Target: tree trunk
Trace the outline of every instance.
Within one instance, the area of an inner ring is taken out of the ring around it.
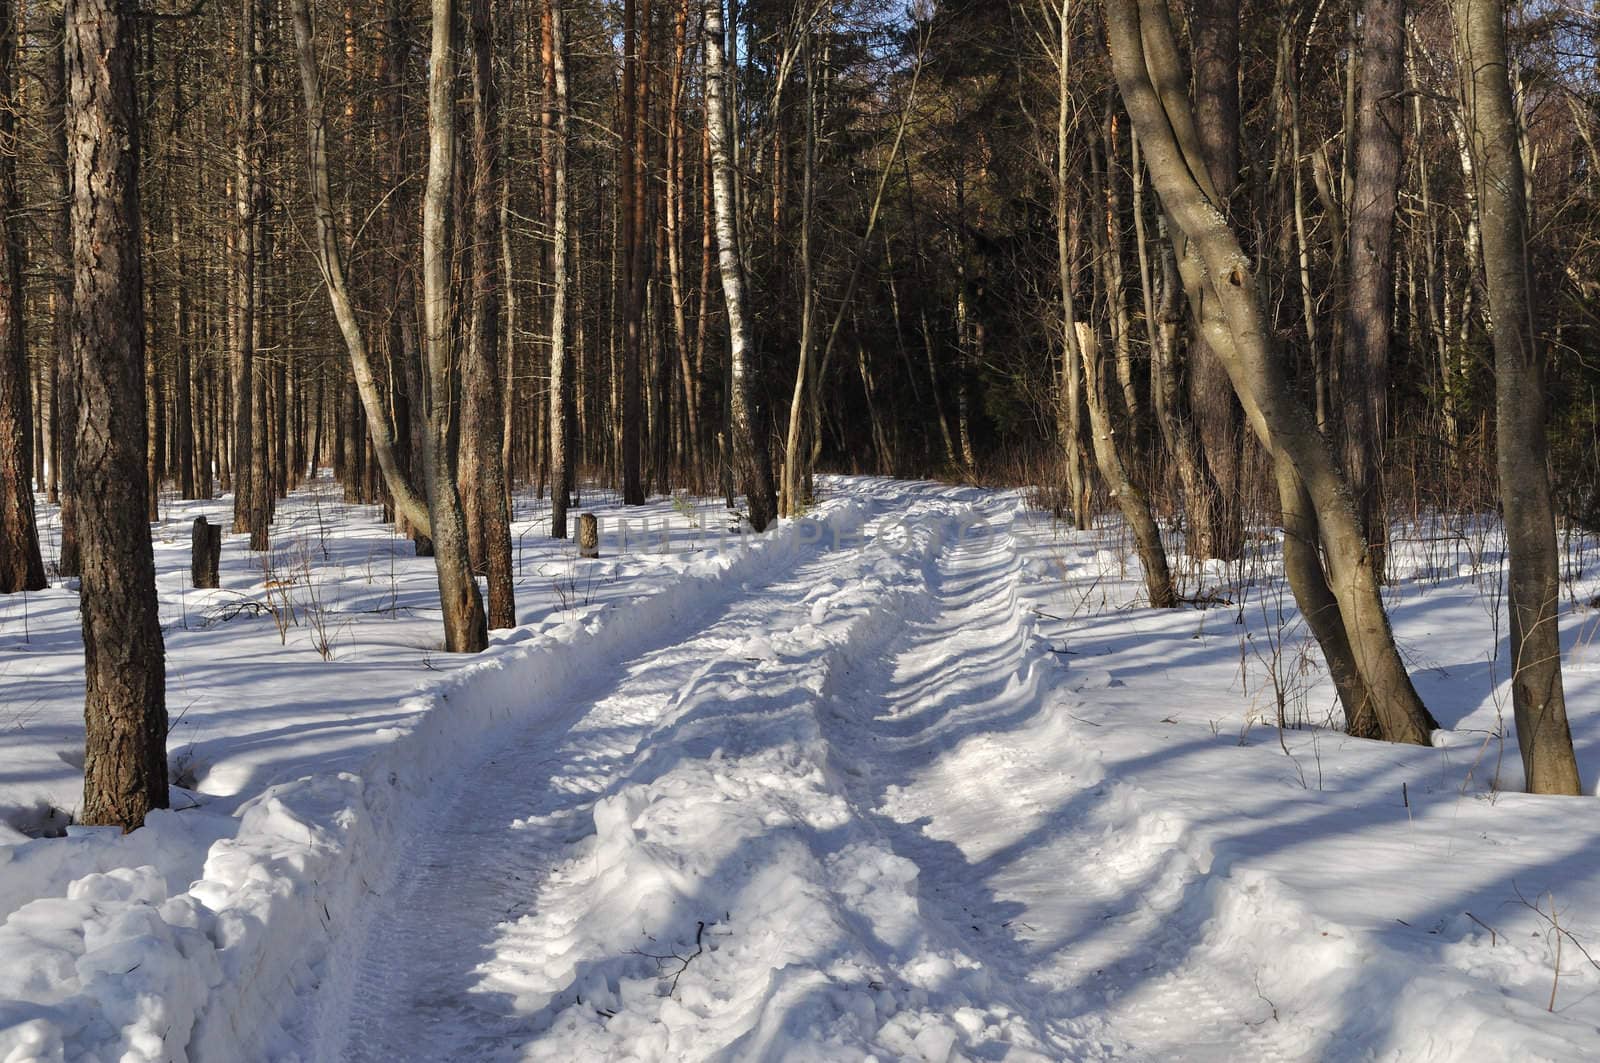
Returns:
[[[88,824],[116,824],[129,831],[142,825],[148,810],[168,807],[164,662],[150,531],[145,515],[144,320],[138,179],[138,133],[133,25],[136,14],[132,0],[66,0],[66,52],[75,278],[72,319],[74,346],[80,356],[81,414],[78,423],[79,528],[83,558],[81,608],[85,658],[85,788],[81,820]]]
[[[1160,0],[1107,0],[1106,19],[1114,70],[1129,114],[1144,145],[1150,172],[1164,207],[1186,241],[1178,259],[1186,289],[1211,347],[1219,356],[1259,438],[1277,463],[1289,463],[1313,503],[1334,593],[1353,656],[1385,738],[1425,745],[1434,723],[1411,684],[1396,647],[1346,484],[1312,418],[1295,394],[1263,318],[1251,263],[1217,204],[1219,196],[1204,167],[1168,13]],[[1330,660],[1337,650],[1323,644]]]
[[[1405,0],[1365,0],[1361,42],[1360,102],[1354,154],[1353,194],[1348,205],[1349,281],[1340,409],[1343,415],[1346,472],[1372,557],[1373,570],[1381,578],[1385,570],[1387,523],[1381,479],[1382,453],[1388,414],[1389,359],[1394,285],[1393,235],[1402,162],[1405,14]]]
[[[641,440],[644,428],[642,401],[642,358],[645,296],[646,194],[646,136],[648,124],[648,71],[646,67],[650,36],[650,0],[624,0],[624,50],[621,106],[623,121],[618,178],[620,221],[623,238],[623,339],[621,449],[623,500],[626,505],[644,504],[645,496],[641,473]]]
[[[367,415],[373,448],[396,512],[425,537],[431,534],[429,504],[417,493],[401,469],[396,456],[393,428],[384,410],[362,329],[349,293],[343,253],[336,228],[329,177],[321,82],[308,0],[290,0],[306,114],[309,180],[317,237],[316,252],[335,317],[349,354],[361,404]],[[337,423],[347,435],[352,428],[342,416]],[[403,422],[399,429],[410,431]]]
[[[259,37],[257,31],[257,0],[241,0],[237,55],[239,59],[239,85],[234,185],[236,219],[234,283],[233,418],[232,468],[234,484],[233,533],[251,533],[251,549],[259,549],[253,525],[255,454],[256,446],[254,367],[257,227],[255,213],[260,162],[257,149],[260,139],[258,93]]]
[[[494,44],[490,0],[470,0],[474,180],[471,189],[471,299],[465,373],[466,396],[463,431],[474,443],[476,469],[467,489],[477,495],[475,508],[488,576],[488,623],[491,628],[511,628],[516,624],[508,494],[503,456],[503,403],[500,368],[499,213],[500,187],[500,99],[494,76]]]
[[[1559,563],[1547,463],[1544,354],[1529,295],[1532,281],[1528,265],[1528,215],[1516,102],[1511,91],[1505,37],[1505,12],[1500,0],[1456,0],[1454,15],[1463,107],[1469,126],[1495,356],[1497,469],[1509,556],[1508,608],[1514,714],[1528,790],[1533,793],[1577,795],[1582,790],[1566,713],[1559,641]]]
[[[797,516],[802,500],[802,478],[801,434],[806,383],[811,372],[815,294],[812,242],[816,152],[816,119],[815,72],[812,60],[811,35],[807,30],[805,46],[806,86],[799,243],[799,260],[801,291],[798,359],[787,429],[781,490],[779,496],[780,516]],[[872,404],[863,349],[860,362],[864,385],[868,387],[869,410]]]
[[[0,257],[0,594],[43,589],[47,584],[39,543],[31,482],[33,458],[33,419],[23,321],[25,295],[22,279],[22,248],[13,224],[17,203],[15,156],[17,113],[17,20],[10,0],[0,0]]]
[[[1216,205],[1227,217],[1239,183],[1240,150],[1239,141],[1240,0],[1191,0],[1190,17],[1194,63],[1194,118],[1205,172],[1218,194]],[[1211,529],[1209,540],[1196,543],[1208,557],[1230,560],[1239,557],[1243,544],[1241,496],[1243,426],[1239,406],[1232,393],[1226,368],[1208,345],[1201,328],[1191,342],[1188,365],[1189,405],[1202,447],[1200,455],[1208,471],[1204,482],[1217,488],[1203,503],[1211,508],[1202,523]],[[1197,318],[1203,308],[1192,308]]]
[[[61,577],[79,576],[81,568],[77,519],[76,436],[79,411],[78,367],[71,326],[73,274],[69,165],[66,131],[67,86],[64,45],[65,23],[58,17],[51,22],[49,56],[45,69],[48,81],[48,122],[52,129],[49,157],[48,187],[54,203],[50,224],[54,273],[52,294],[54,355],[55,365],[53,385],[57,400],[57,456],[61,466],[59,487],[61,535],[58,568]]]
[[[568,508],[574,483],[574,458],[569,413],[574,405],[574,370],[566,339],[569,292],[568,246],[569,240],[569,199],[567,161],[569,129],[563,0],[545,0],[551,31],[549,58],[552,69],[554,128],[550,142],[552,185],[554,194],[552,227],[552,294],[549,325],[550,355],[549,428],[548,449],[551,473],[552,537],[568,537]]]
[[[428,486],[429,516],[443,613],[446,649],[451,652],[479,652],[487,646],[486,616],[468,556],[466,527],[455,473],[460,424],[460,377],[452,316],[448,222],[453,191],[456,126],[455,93],[455,0],[431,0],[432,26],[428,84],[428,161],[422,220],[423,294],[427,380],[427,427],[424,437],[424,467]]]
[[[731,443],[740,484],[747,497],[750,523],[757,532],[763,531],[775,515],[776,501],[766,431],[758,423],[754,383],[749,362],[749,329],[745,299],[744,269],[737,240],[735,172],[730,152],[730,131],[724,53],[722,0],[705,0],[704,10],[706,42],[706,108],[714,182],[713,191],[719,261],[729,333],[730,355],[729,403]]]

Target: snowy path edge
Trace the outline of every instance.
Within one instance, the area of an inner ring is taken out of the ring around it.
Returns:
[[[186,893],[171,896],[155,867],[121,867],[75,879],[63,897],[37,899],[10,914],[0,936],[23,936],[33,948],[53,946],[47,1003],[14,1003],[0,1009],[0,1058],[10,1063],[35,1060],[174,1060],[246,1058],[270,1037],[284,1009],[376,883],[386,878],[401,835],[439,776],[470,759],[471,752],[507,725],[526,725],[603,658],[615,657],[720,589],[793,562],[810,547],[852,536],[876,504],[849,497],[825,502],[810,516],[695,563],[664,586],[635,599],[607,604],[541,632],[518,628],[477,661],[400,703],[412,716],[379,734],[390,739],[356,771],[312,775],[270,787],[239,808],[237,832],[210,845],[202,875]],[[118,843],[159,832],[159,823]]]

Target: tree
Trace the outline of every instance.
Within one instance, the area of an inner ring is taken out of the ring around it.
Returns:
[[[433,20],[428,69],[428,161],[422,213],[423,309],[427,388],[427,423],[422,442],[430,522],[448,652],[477,652],[487,647],[487,625],[482,599],[471,569],[466,528],[456,471],[460,421],[460,370],[452,310],[450,274],[451,260],[448,225],[455,180],[456,116],[454,84],[456,71],[454,0],[430,0]]]
[[[1381,487],[1381,456],[1388,413],[1389,367],[1394,288],[1393,234],[1402,163],[1405,14],[1405,0],[1366,0],[1361,34],[1360,101],[1355,139],[1353,192],[1349,204],[1349,282],[1342,381],[1348,401],[1342,403],[1347,469],[1356,506],[1377,574],[1384,573],[1388,523]]]
[[[22,246],[13,229],[17,202],[15,166],[16,154],[17,19],[10,0],[0,0],[0,594],[42,589],[47,585],[38,539],[31,484],[33,453],[31,432],[34,424],[30,401],[23,320]]]
[[[472,111],[471,139],[474,176],[471,188],[471,285],[464,379],[464,416],[459,477],[468,485],[464,499],[470,538],[478,540],[488,576],[489,627],[508,628],[516,625],[507,481],[501,440],[504,430],[501,365],[501,295],[499,283],[501,174],[500,153],[501,100],[494,72],[494,31],[490,0],[470,0]]]
[[[1287,521],[1286,531],[1304,551],[1320,540],[1326,564],[1326,588],[1336,603],[1347,646],[1322,641],[1323,651],[1334,673],[1356,671],[1365,686],[1357,703],[1344,702],[1347,716],[1356,717],[1370,708],[1387,740],[1425,745],[1435,725],[1411,683],[1397,650],[1347,485],[1312,417],[1292,389],[1263,317],[1253,266],[1219,205],[1224,201],[1206,172],[1165,0],[1106,0],[1106,19],[1114,70],[1127,111],[1144,147],[1153,183],[1182,243],[1178,253],[1180,274],[1207,341],[1221,361],[1255,431],[1275,462],[1284,517],[1300,514],[1303,521]],[[1298,599],[1307,616],[1325,617],[1320,592],[1305,581],[1321,582],[1321,571],[1304,566],[1288,570]],[[1317,536],[1308,535],[1311,512]]]
[[[735,175],[730,148],[732,132],[729,126],[722,0],[704,0],[706,117],[713,174],[713,194],[719,262],[731,350],[729,387],[730,433],[740,485],[747,497],[750,524],[757,532],[763,531],[776,514],[776,498],[765,428],[759,424],[750,360],[750,344],[744,268],[737,237]]]
[[[84,823],[138,828],[150,810],[168,807],[164,662],[150,533],[146,518],[146,426],[143,408],[145,355],[134,34],[135,5],[129,0],[66,0],[66,48],[68,84],[68,143],[71,171],[74,278],[72,332],[80,360],[81,407],[77,425],[77,469],[82,560],[82,626],[85,649],[86,733]]]
[[[1494,350],[1497,470],[1509,557],[1508,611],[1514,717],[1529,793],[1577,795],[1581,786],[1566,713],[1559,640],[1559,566],[1546,443],[1545,356],[1530,297],[1528,216],[1517,104],[1511,91],[1505,37],[1505,11],[1500,0],[1455,0],[1454,13],[1462,104],[1469,128]]]
[[[552,486],[552,537],[568,537],[568,507],[574,483],[573,451],[569,413],[574,403],[574,374],[567,342],[567,324],[570,283],[568,260],[570,193],[568,184],[569,92],[566,68],[563,0],[544,0],[550,28],[549,59],[553,94],[554,128],[550,141],[553,200],[552,249],[552,293],[549,321],[550,362],[549,445]]]

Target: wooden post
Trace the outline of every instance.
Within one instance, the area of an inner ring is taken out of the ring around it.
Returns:
[[[219,587],[219,569],[222,526],[210,524],[204,516],[199,516],[193,521],[191,578],[193,587],[197,589],[215,588]]]
[[[597,517],[592,513],[582,513],[579,519],[578,539],[580,556],[586,558],[599,558],[599,533]]]

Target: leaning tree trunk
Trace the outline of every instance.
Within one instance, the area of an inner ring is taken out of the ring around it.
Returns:
[[[1510,89],[1502,0],[1456,0],[1456,45],[1464,113],[1468,119],[1495,355],[1497,468],[1509,555],[1509,627],[1514,715],[1529,792],[1577,795],[1582,789],[1566,714],[1559,642],[1559,562],[1547,463],[1544,356],[1529,297],[1528,222],[1523,163],[1519,148],[1517,104]]]
[[[1259,438],[1277,463],[1288,463],[1312,502],[1333,592],[1354,661],[1385,739],[1426,745],[1434,722],[1418,696],[1400,659],[1348,488],[1313,418],[1293,390],[1262,314],[1254,271],[1227,219],[1218,208],[1218,194],[1205,172],[1169,15],[1163,0],[1107,0],[1105,11],[1114,69],[1127,110],[1144,146],[1151,175],[1165,209],[1184,240],[1179,257],[1180,271],[1208,343],[1218,354]],[[1297,501],[1279,489],[1286,510]],[[1332,660],[1339,648],[1323,644],[1324,653]],[[1280,469],[1280,486],[1288,481]]]
[[[329,175],[320,70],[312,28],[309,0],[290,0],[307,127],[308,180],[316,224],[316,254],[336,320],[349,355],[361,405],[364,410],[372,444],[397,515],[425,538],[431,535],[429,505],[412,486],[397,458],[394,432],[380,394],[362,328],[351,299],[340,239],[336,226]],[[409,431],[409,425],[401,423],[398,430]],[[355,427],[340,422],[346,432]]]
[[[79,523],[83,561],[81,605],[85,658],[85,789],[81,820],[89,824],[116,824],[128,831],[142,825],[149,809],[168,807],[163,647],[146,504],[143,287],[138,184],[138,134],[133,26],[137,13],[133,0],[66,0],[66,51],[75,279],[72,320],[74,344],[81,358],[81,413],[77,428]]]
[[[47,582],[38,540],[31,482],[32,444],[30,433],[33,424],[23,326],[24,290],[22,282],[21,245],[12,227],[16,204],[15,157],[17,101],[17,20],[10,0],[0,0],[0,594],[43,589]]]
[[[743,268],[736,236],[735,172],[730,154],[731,133],[727,112],[727,75],[724,68],[723,12],[721,0],[705,0],[706,115],[714,180],[713,187],[719,265],[722,279],[731,353],[729,400],[734,464],[747,497],[751,525],[757,532],[764,530],[775,514],[776,500],[766,432],[756,424],[755,387],[749,363],[749,328]]]
[[[1113,425],[1104,361],[1096,332],[1089,324],[1080,321],[1067,324],[1074,334],[1073,344],[1081,359],[1087,386],[1085,390],[1096,462],[1110,494],[1131,531],[1144,573],[1148,596],[1153,608],[1173,608],[1177,603],[1166,555],[1148,498],[1129,474],[1123,452],[1123,446]],[[1070,299],[1065,301],[1070,311]]]
[[[430,520],[445,632],[445,648],[451,652],[478,652],[487,647],[487,628],[482,599],[471,570],[465,521],[455,472],[460,420],[460,377],[452,316],[451,261],[448,227],[454,179],[456,124],[455,95],[455,0],[432,0],[432,30],[428,85],[429,154],[422,215],[423,299],[427,385],[427,424],[423,444]]]

